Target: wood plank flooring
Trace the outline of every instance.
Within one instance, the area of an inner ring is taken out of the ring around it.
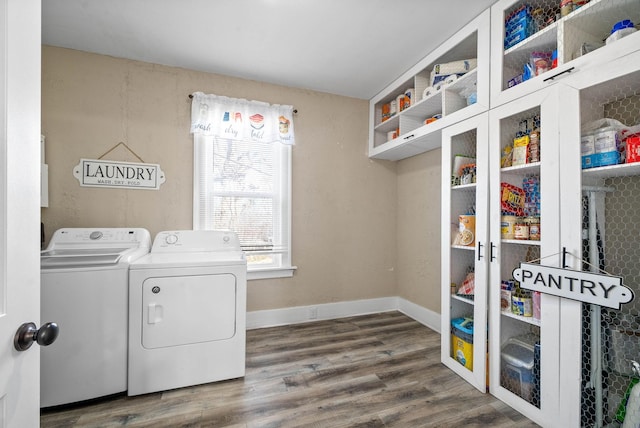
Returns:
[[[41,415],[41,427],[46,428],[96,427],[189,427],[193,428],[220,427],[244,428],[327,427],[537,427],[532,422],[488,394],[482,394],[440,363],[440,335],[397,311],[385,313],[248,331],[246,373],[244,378],[134,397],[118,396],[80,405],[44,410]]]

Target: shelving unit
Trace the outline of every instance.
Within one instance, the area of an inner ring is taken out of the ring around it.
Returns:
[[[370,101],[369,157],[396,161],[442,146],[441,361],[482,392],[489,386],[491,394],[544,427],[580,426],[591,427],[613,426],[631,375],[625,368],[626,359],[640,354],[640,339],[629,345],[640,333],[640,302],[618,311],[597,311],[593,306],[547,294],[540,295],[539,315],[528,317],[504,310],[500,288],[522,261],[561,268],[563,249],[567,249],[569,269],[584,270],[588,259],[593,267],[600,262],[593,259],[596,237],[603,241],[605,260],[640,293],[639,249],[640,225],[640,162],[581,170],[580,153],[580,127],[588,122],[614,114],[637,122],[640,117],[640,31],[604,46],[614,23],[628,18],[640,26],[640,0],[593,0],[556,20],[559,0],[498,0],[493,6]],[[501,182],[521,187],[525,177],[537,177],[540,188],[540,240],[502,239]],[[540,115],[540,161],[502,168],[500,161],[503,147],[514,140],[522,118]],[[554,19],[546,21],[529,36],[505,50],[505,18],[524,5],[554,13]],[[477,57],[478,68],[423,99],[433,65]],[[557,52],[557,66],[510,88],[508,81],[519,74],[534,52]],[[456,330],[451,323],[458,318],[473,319],[473,332],[464,338],[472,343],[473,366],[461,361],[454,348]],[[459,154],[476,158],[476,182],[462,185],[451,181],[453,159]],[[509,350],[514,344],[529,350],[533,367],[527,368],[528,380],[516,382]],[[382,107],[408,88],[415,88],[415,104],[382,122]],[[584,199],[596,189],[613,194],[597,198],[598,229],[589,229],[589,247],[586,243]],[[474,245],[457,245],[458,216],[468,214],[470,205],[475,207]],[[451,294],[451,283],[460,286],[470,271],[474,272],[474,296]],[[478,102],[468,106],[462,94],[476,86]],[[425,119],[441,113],[442,118],[425,125]],[[396,138],[388,139],[388,132],[398,130]]]
[[[636,24],[640,22],[640,0],[593,0],[565,16],[561,17],[538,30],[533,23],[534,33],[514,46],[505,49],[502,42],[505,37],[505,19],[524,5],[530,6],[530,10],[540,9],[545,17],[554,16],[559,12],[559,2],[544,0],[499,0],[492,8],[491,29],[493,42],[491,48],[492,67],[491,80],[491,107],[514,100],[560,81],[570,75],[595,67],[640,49],[640,31],[605,46],[604,42],[616,22],[629,18]],[[549,70],[522,83],[509,87],[509,81],[522,73],[524,64],[529,63],[532,52],[551,52],[557,50],[557,68]],[[582,48],[586,43],[588,52],[582,54]]]
[[[489,36],[490,12],[488,9],[461,30],[373,98],[370,102],[370,118],[369,157],[392,160],[400,160],[441,146],[441,133],[443,128],[487,110],[489,105]],[[451,83],[441,85],[439,90],[433,90],[428,96],[423,97],[424,90],[431,86],[431,72],[436,65],[471,59],[477,60],[477,67],[471,69]],[[383,106],[393,101],[409,88],[414,88],[414,99],[411,106],[382,121]],[[468,106],[465,93],[476,92],[476,102]],[[425,120],[441,114],[441,119],[426,124]],[[389,139],[388,132],[398,131],[395,139]]]

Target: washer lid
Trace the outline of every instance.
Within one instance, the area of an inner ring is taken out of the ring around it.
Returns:
[[[51,268],[76,266],[74,267],[95,266],[114,265],[118,263],[122,257],[124,252],[130,250],[125,248],[123,249],[97,249],[93,250],[87,249],[81,251],[73,250],[57,250],[43,251],[41,254],[41,268]]]
[[[219,266],[242,265],[246,266],[246,259],[243,251],[231,251],[227,252],[206,252],[184,253],[150,253],[138,259],[130,264],[130,269],[161,268],[209,267]]]

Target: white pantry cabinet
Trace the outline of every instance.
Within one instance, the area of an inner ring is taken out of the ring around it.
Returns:
[[[640,31],[605,45],[605,39],[610,35],[612,28],[617,22],[628,19],[636,25],[640,24],[640,0],[592,0],[582,6],[563,16],[560,7],[560,0],[500,0],[491,7],[491,107],[514,100],[586,70],[599,67],[615,59],[640,49]],[[532,57],[557,51],[557,67],[543,72],[524,82],[511,86],[523,73],[525,64],[532,64]]]
[[[488,113],[485,112],[446,128],[442,132],[442,241],[441,278],[442,282],[441,305],[441,361],[482,392],[486,392],[487,381],[487,272],[488,250],[487,241],[488,209]],[[473,289],[464,290],[465,282],[474,281]]]
[[[489,105],[489,39],[490,11],[486,10],[413,67],[370,100],[369,131],[369,157],[390,160],[400,160],[441,146],[441,133],[442,129],[459,121],[487,110]],[[434,87],[432,83],[432,73],[439,65],[466,62],[470,69],[463,75],[457,76]],[[413,96],[409,107],[401,111],[397,99],[409,89],[413,89]],[[396,103],[396,113],[390,116],[386,110],[391,103]]]
[[[563,122],[561,118],[561,87],[553,86],[489,111],[489,224],[490,256],[488,284],[490,392],[495,396],[542,426],[562,426],[564,415],[560,403],[561,387],[559,383],[561,359],[566,357],[559,354],[560,326],[560,298],[548,295],[530,295],[514,290],[511,297],[503,289],[513,285],[512,271],[525,261],[557,267],[561,258],[560,241],[559,206],[560,182],[559,147],[564,137]],[[501,162],[503,152],[526,127],[539,129],[539,159],[514,166],[504,166]],[[513,216],[521,218],[530,215],[539,218],[539,239],[515,239],[511,236]],[[512,210],[521,210],[519,201],[524,199],[524,211],[513,215]],[[520,310],[516,301],[528,302],[524,306],[532,309]]]
[[[441,361],[482,392],[488,389],[496,397],[543,426],[553,426],[569,421],[561,406],[560,366],[563,358],[572,356],[575,363],[579,358],[579,347],[562,356],[559,351],[561,310],[561,300],[556,297],[538,294],[535,299],[524,292],[513,292],[516,301],[529,302],[528,310],[514,308],[511,295],[502,290],[502,283],[514,285],[512,271],[523,261],[557,267],[560,262],[560,143],[571,127],[561,118],[562,98],[569,88],[557,85],[443,129],[442,158]],[[501,164],[503,148],[512,145],[515,138],[527,132],[539,131],[539,158],[526,159],[521,165],[505,166]],[[509,210],[522,209],[518,216],[539,219],[540,234],[529,239],[518,239],[514,236],[503,236],[503,223]],[[474,241],[461,239],[469,213],[475,213]],[[475,161],[475,182],[456,178],[460,168]],[[505,206],[514,200],[507,196],[521,191],[523,205]],[[471,271],[474,278],[474,290],[470,297],[464,290]],[[458,327],[461,319],[473,319],[473,332]],[[579,384],[579,378],[574,378],[572,386]]]

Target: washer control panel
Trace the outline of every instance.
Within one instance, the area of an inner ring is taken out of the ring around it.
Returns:
[[[149,232],[145,229],[137,228],[63,228],[56,231],[52,237],[50,242],[59,246],[85,244],[93,245],[97,243],[106,244],[126,244],[143,243],[149,246],[150,240]]]

